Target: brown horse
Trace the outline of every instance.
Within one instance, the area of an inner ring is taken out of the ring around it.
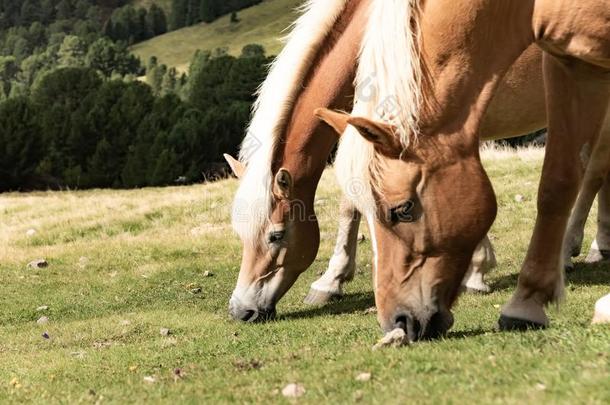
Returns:
[[[438,336],[450,328],[454,320],[450,311],[475,248],[490,227],[496,212],[495,196],[480,161],[478,149],[479,135],[484,115],[503,77],[518,57],[534,42],[545,50],[543,62],[549,135],[539,194],[536,227],[514,296],[502,310],[500,326],[506,330],[548,326],[544,307],[563,295],[562,248],[568,218],[585,172],[587,151],[596,154],[598,138],[604,124],[610,93],[610,9],[604,0],[584,0],[574,6],[568,1],[534,0],[517,2],[506,0],[438,0],[422,2],[412,1],[407,11],[399,0],[373,3],[369,26],[384,27],[378,34],[365,35],[358,75],[363,71],[391,71],[399,50],[392,49],[395,44],[403,45],[395,36],[404,36],[417,44],[403,60],[407,77],[387,79],[374,99],[356,103],[353,117],[334,114],[323,117],[341,131],[345,126],[350,125],[341,143],[338,162],[339,176],[346,194],[355,180],[365,187],[353,200],[357,208],[367,216],[375,250],[375,289],[379,320],[384,330],[404,328],[412,340]],[[385,99],[404,91],[405,82],[414,94],[400,101],[400,113],[389,118],[378,112]],[[401,11],[402,27],[388,22],[396,20]]]
[[[231,313],[239,319],[250,320],[272,314],[277,301],[313,259],[318,245],[318,232],[312,205],[315,188],[334,139],[323,135],[328,130],[316,122],[310,112],[317,107],[348,108],[353,94],[352,82],[360,41],[367,17],[365,9],[369,7],[369,1],[350,1],[310,2],[309,10],[298,24],[291,40],[276,64],[262,91],[250,134],[242,151],[242,160],[250,163],[236,200],[234,223],[244,242],[244,259],[238,283],[231,302]],[[540,97],[528,97],[530,93],[511,95],[511,81],[507,80],[507,98],[515,96],[518,117],[522,117],[523,132],[538,127],[540,120],[534,105]],[[488,119],[496,129],[497,137],[518,133],[517,125],[503,118],[507,110],[501,106],[502,114],[496,114],[497,123]],[[522,89],[532,89],[532,94],[542,95],[539,82],[528,88],[527,83]],[[524,62],[520,65],[540,68],[540,64]],[[516,74],[516,78],[528,76]]]

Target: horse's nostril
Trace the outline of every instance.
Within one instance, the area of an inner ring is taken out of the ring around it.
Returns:
[[[408,321],[408,316],[403,314],[396,317],[394,324],[394,328],[397,329],[403,329],[406,333],[407,329]]]
[[[241,319],[242,321],[247,322],[251,320],[252,318],[256,313],[256,311],[254,310],[247,310],[242,314]]]
[[[418,319],[413,319],[412,326],[412,332],[407,331],[407,333],[411,339],[411,336],[415,337],[412,339],[413,341],[418,340],[421,338],[422,333],[422,329],[421,324]]]

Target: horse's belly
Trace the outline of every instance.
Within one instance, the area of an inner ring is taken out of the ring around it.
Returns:
[[[480,131],[481,139],[486,140],[509,138],[524,135],[546,127],[546,114],[542,64],[542,52],[538,46],[532,45],[513,65],[500,85],[487,111],[482,123]]]

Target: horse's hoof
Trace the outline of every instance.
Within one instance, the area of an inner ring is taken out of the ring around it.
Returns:
[[[531,321],[501,315],[498,322],[498,325],[501,331],[522,331],[535,330],[546,329],[547,325],[542,324]]]
[[[330,302],[338,300],[342,298],[342,295],[337,293],[327,292],[316,290],[312,288],[304,299],[304,303],[310,305],[321,305],[326,304]]]
[[[490,294],[492,291],[490,287],[488,286],[474,287],[464,286],[462,287],[464,291],[465,292],[469,294],[474,294],[483,295]]]
[[[588,254],[585,260],[586,263],[591,264],[602,262],[610,260],[610,251],[608,250],[600,250],[592,248]]]

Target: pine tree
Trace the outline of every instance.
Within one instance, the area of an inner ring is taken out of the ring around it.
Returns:
[[[68,35],[64,40],[58,52],[59,64],[60,67],[83,67],[85,64],[86,44],[78,37],[73,35]]]
[[[72,6],[69,0],[62,0],[57,4],[56,9],[56,18],[59,20],[63,20],[68,19],[72,17]]]
[[[167,32],[167,19],[165,13],[162,8],[153,3],[150,8],[147,17],[147,24],[149,29],[153,36],[161,35]]]
[[[172,30],[176,30],[186,26],[186,18],[188,7],[188,0],[173,0],[172,2],[171,21],[170,25]]]
[[[176,89],[177,77],[177,73],[176,69],[172,67],[172,68],[168,69],[163,78],[161,85],[160,91],[160,95],[163,96],[174,93]]]
[[[41,20],[41,3],[37,0],[24,0],[24,1],[21,7],[20,20],[20,24],[24,26],[30,26],[33,22]]]
[[[220,12],[218,4],[216,0],[201,0],[199,9],[200,15],[200,20],[204,22],[209,23],[215,20],[219,16]]]

